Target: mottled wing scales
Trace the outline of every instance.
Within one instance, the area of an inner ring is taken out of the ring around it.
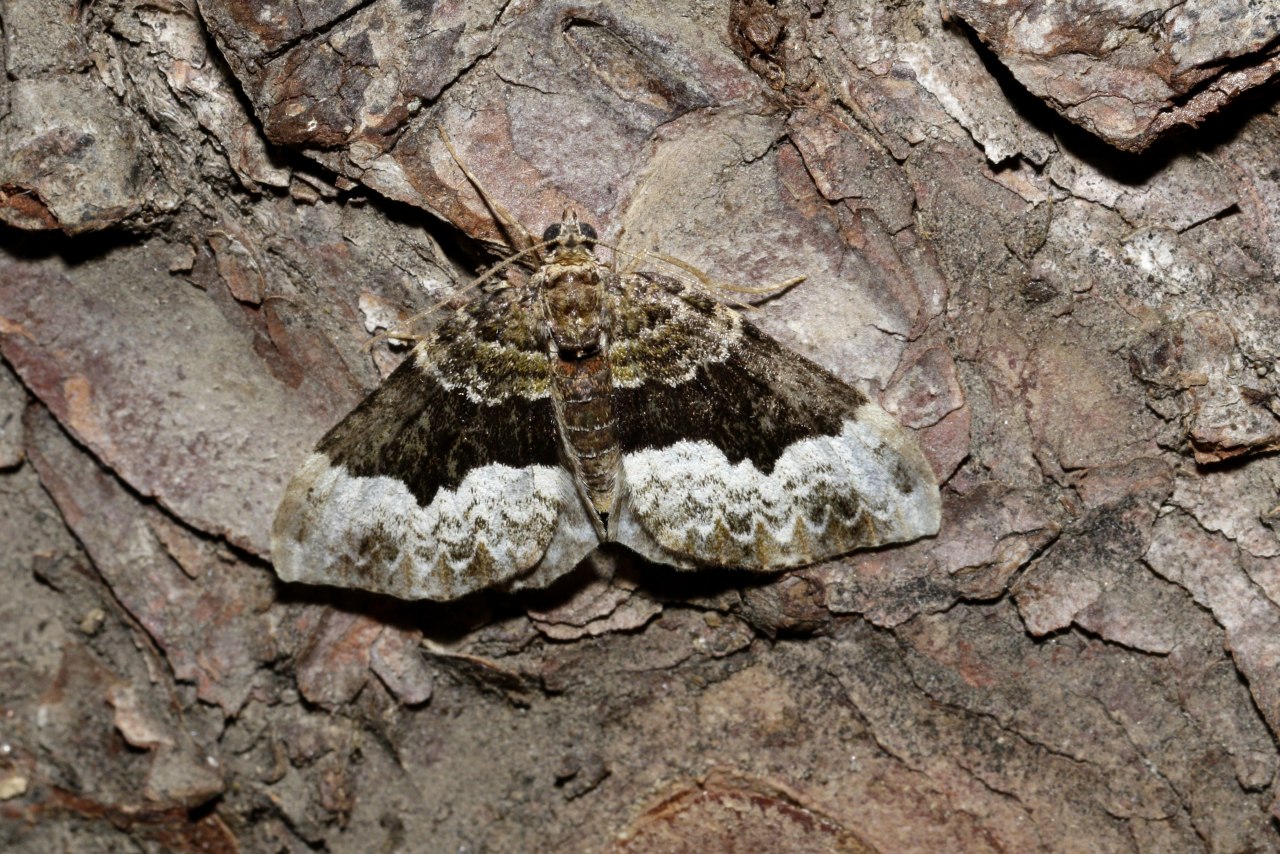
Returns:
[[[567,471],[558,467],[534,466],[520,468],[492,465],[472,469],[455,490],[441,489],[427,506],[422,506],[401,480],[388,476],[357,477],[319,452],[306,459],[288,490],[275,525],[273,551],[277,571],[284,580],[362,588],[410,599],[449,600],[483,588],[514,583],[531,570],[551,579],[571,569],[599,543]]]
[[[663,277],[643,273],[622,281],[615,306],[615,358],[624,361],[614,373],[637,378],[633,386],[614,389],[626,493],[615,529],[615,539],[655,561],[684,566],[707,564],[766,570],[807,564],[859,548],[909,540],[936,533],[940,520],[940,501],[933,472],[912,438],[878,406],[825,370],[782,347],[736,313]],[[679,338],[687,350],[683,366],[651,366],[647,355],[670,338]],[[628,322],[642,314],[646,322]]]
[[[935,475],[910,436],[864,395],[769,338],[735,312],[665,277],[649,273],[618,277],[600,267],[587,248],[595,235],[567,214],[548,260],[525,288],[498,288],[449,317],[384,384],[324,437],[287,488],[274,525],[272,549],[277,572],[284,579],[362,588],[406,598],[452,599],[486,587],[542,587],[574,568],[605,535],[656,561],[678,566],[717,565],[767,570],[811,563],[858,548],[914,539],[938,531],[940,510]]]
[[[518,586],[528,577],[548,581],[572,569],[599,541],[570,474],[560,465],[554,412],[547,392],[546,359],[520,325],[524,316],[505,291],[450,319],[356,409],[326,435],[290,482],[274,523],[272,551],[277,573],[285,580],[363,588],[404,598],[452,599],[489,586]]]

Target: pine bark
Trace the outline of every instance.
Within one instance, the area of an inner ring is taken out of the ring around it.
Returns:
[[[788,850],[1277,851],[1280,708],[1280,403],[1280,203],[1277,23],[1246,3],[1149,4],[1131,14],[1074,4],[723,0],[695,3],[515,3],[4,0],[0,130],[0,831],[5,850],[408,851]],[[806,279],[770,300],[724,288],[770,334],[868,392],[918,436],[945,487],[939,536],[774,576],[677,572],[607,548],[553,589],[432,604],[277,582],[269,565],[269,523],[289,474],[317,439],[404,357],[373,334],[460,299],[509,238],[441,143],[440,128],[502,208],[534,234],[572,207],[616,247],[619,265],[673,269],[657,252],[737,287]]]

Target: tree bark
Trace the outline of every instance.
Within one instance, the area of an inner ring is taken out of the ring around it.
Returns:
[[[515,3],[4,0],[0,136],[0,651],[0,841],[7,850],[420,851],[777,850],[1278,851],[1277,736],[1280,732],[1280,403],[1280,180],[1280,119],[1271,82],[1280,67],[1280,24],[1243,2],[1148,3],[1130,14],[1076,4],[724,0],[701,3]],[[570,207],[596,226],[622,266],[673,269],[653,253],[679,258],[715,281],[756,288],[803,275],[804,282],[748,310],[765,331],[869,393],[917,435],[944,486],[939,536],[776,575],[676,571],[606,548],[547,592],[483,593],[446,605],[279,583],[269,567],[269,524],[287,478],[316,440],[404,357],[372,334],[467,297],[466,284],[503,255],[504,231],[441,143],[441,128],[495,200],[535,234]]]

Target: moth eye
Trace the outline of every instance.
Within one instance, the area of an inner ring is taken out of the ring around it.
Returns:
[[[543,241],[548,242],[555,240],[559,237],[561,230],[561,225],[557,223],[548,226],[544,232],[542,238]]]
[[[579,228],[580,232],[584,238],[590,241],[594,241],[598,239],[598,235],[594,227],[586,223],[579,223]]]

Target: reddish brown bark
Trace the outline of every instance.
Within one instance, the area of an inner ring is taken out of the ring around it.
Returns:
[[[1277,735],[1280,731],[1279,354],[1280,122],[1270,90],[1228,106],[1236,94],[1275,75],[1275,21],[1212,29],[1246,4],[1170,3],[1131,23],[990,4],[729,0],[714,4],[325,2],[6,2],[0,117],[0,621],[0,844],[15,851],[106,850],[131,836],[149,850],[707,850],[775,843],[786,850],[1277,850]],[[919,436],[945,487],[939,537],[763,579],[729,572],[681,574],[608,549],[552,590],[434,605],[276,583],[267,561],[270,514],[295,463],[401,356],[369,336],[460,293],[503,233],[440,142],[441,126],[494,197],[535,233],[571,205],[619,247],[619,264],[656,249],[739,286],[808,278],[752,313],[769,333],[865,389]],[[1201,12],[1194,39],[1178,41],[1191,10]]]

